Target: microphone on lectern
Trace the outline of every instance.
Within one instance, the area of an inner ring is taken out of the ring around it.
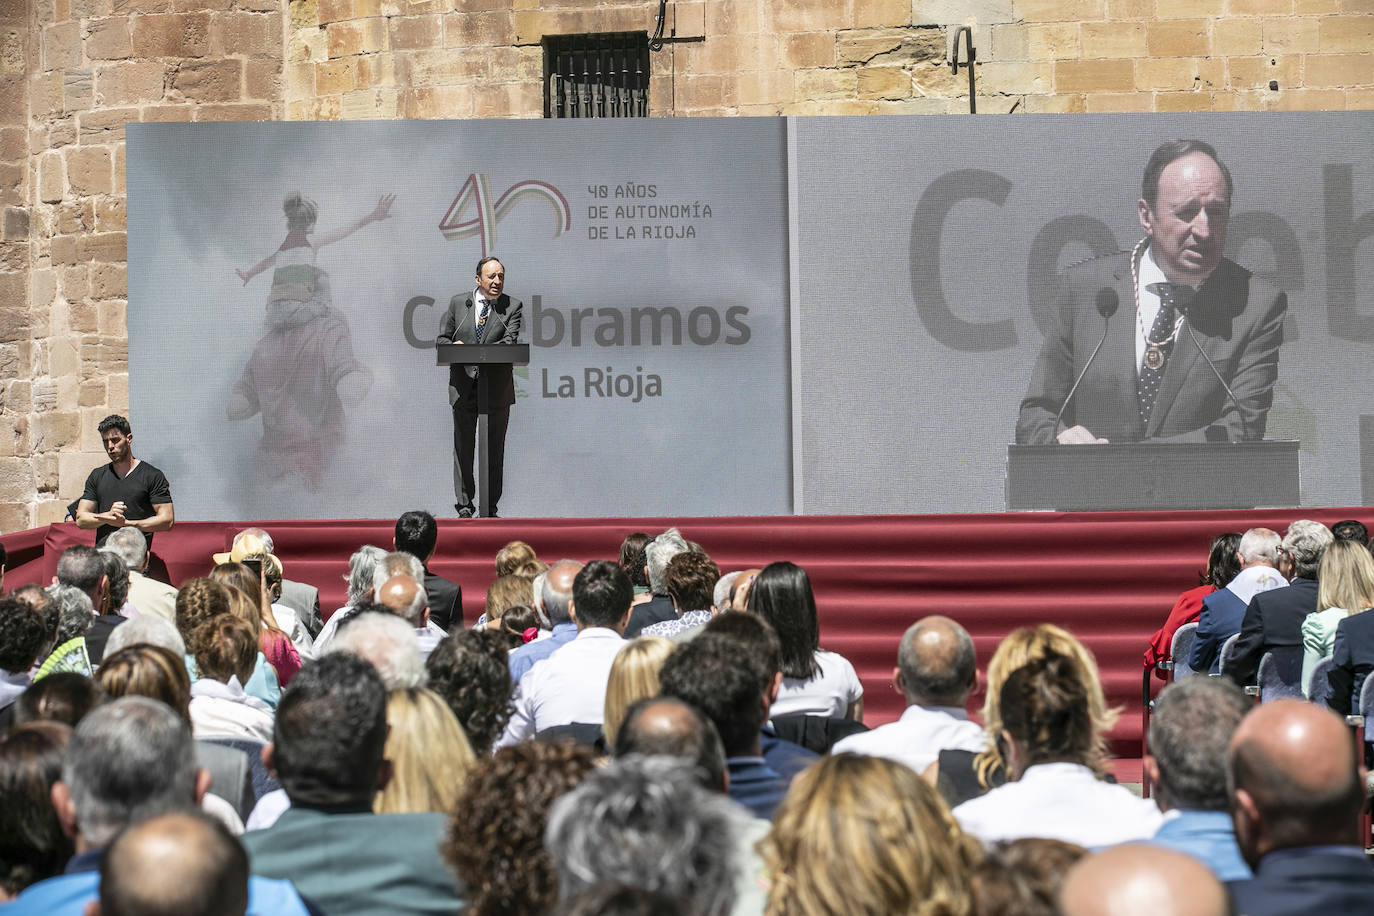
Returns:
[[[1110,325],[1110,319],[1118,310],[1120,299],[1116,290],[1110,287],[1104,287],[1098,291],[1094,299],[1094,305],[1098,313],[1104,320],[1102,335],[1083,368],[1075,379],[1069,392],[1056,415],[1053,427],[1054,435],[1057,436],[1061,419],[1079,385],[1094,361],[1106,339]]]

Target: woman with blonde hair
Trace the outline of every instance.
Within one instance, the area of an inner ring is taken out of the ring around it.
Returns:
[[[1321,660],[1333,654],[1336,629],[1341,620],[1374,607],[1374,558],[1367,547],[1359,542],[1338,540],[1331,544],[1323,554],[1319,573],[1317,611],[1306,616],[1301,627],[1304,651],[1302,674],[1302,686],[1305,694],[1309,695],[1311,675]]]
[[[532,576],[549,568],[538,559],[535,549],[523,541],[516,540],[508,543],[499,550],[495,558],[495,571],[498,578],[515,574]]]
[[[233,614],[246,622],[253,628],[260,650],[276,673],[279,684],[284,688],[302,665],[299,653],[286,632],[277,624],[267,594],[264,590],[264,578],[242,563],[229,562],[218,565],[211,571],[210,578],[229,587],[231,594],[230,610]]]
[[[485,601],[485,608],[482,619],[488,629],[500,629],[499,623],[506,610],[520,606],[532,607],[534,604],[533,577],[514,574],[498,577],[488,589]]]
[[[387,701],[388,733],[383,754],[392,767],[392,775],[385,788],[374,797],[374,813],[453,813],[466,776],[476,759],[470,744],[453,712],[438,694],[423,688],[405,688],[391,691]]]
[[[969,875],[977,856],[977,844],[965,836],[936,792],[906,766],[884,758],[841,754],[824,757],[797,776],[776,813],[771,831],[759,845],[769,883],[767,910],[773,916],[816,916],[820,914],[964,916],[970,912]]]
[[[1094,655],[1068,631],[1051,623],[1015,629],[1002,640],[989,663],[986,674],[987,682],[982,719],[989,746],[980,753],[958,750],[941,751],[936,763],[924,774],[952,807],[983,794],[1005,782],[1007,778],[1007,763],[996,739],[1003,727],[1000,706],[1000,694],[1007,678],[1015,670],[1050,653],[1068,656],[1076,660],[1084,673],[1088,707],[1094,730],[1087,766],[1100,776],[1106,776],[1109,756],[1105,735],[1116,723],[1120,711],[1107,706]]]
[[[606,748],[613,748],[620,728],[631,705],[640,699],[656,696],[659,692],[659,672],[676,645],[671,639],[655,636],[642,636],[627,642],[616,654],[610,670],[606,690],[602,731]]]

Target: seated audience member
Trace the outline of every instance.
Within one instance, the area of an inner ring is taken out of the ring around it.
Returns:
[[[373,573],[373,599],[380,601],[382,586],[391,578],[398,575],[405,575],[418,582],[423,581],[423,564],[412,554],[402,551],[393,551],[387,553],[378,561]]]
[[[341,625],[329,646],[327,654],[346,652],[367,660],[377,669],[388,691],[423,687],[426,683],[425,662],[416,643],[414,627],[393,613],[381,611],[365,611],[353,614]]]
[[[489,755],[495,742],[503,733],[512,711],[513,686],[509,677],[505,647],[495,635],[482,631],[463,630],[446,637],[425,662],[429,688],[441,696],[459,721],[477,757],[482,758]]]
[[[970,719],[964,707],[977,679],[975,649],[970,635],[956,622],[944,616],[930,616],[915,623],[903,634],[893,675],[894,684],[906,699],[907,707],[898,721],[839,740],[831,749],[832,753],[857,753],[885,757],[905,764],[920,774],[935,762],[941,749],[956,748],[979,753],[987,744],[982,728]]]
[[[1162,818],[1153,801],[1136,797],[1128,789],[1101,780],[1092,765],[1098,762],[1101,738],[1094,726],[1090,700],[1096,678],[1072,657],[1049,653],[1011,673],[1000,691],[999,704],[1003,742],[1009,776],[1013,780],[954,809],[954,815],[966,832],[986,843],[1035,835],[1079,844],[1089,848],[1153,837]]]
[[[486,594],[484,610],[477,625],[489,629],[499,629],[502,617],[508,609],[519,606],[531,606],[535,600],[533,585],[534,576],[510,574],[497,578],[488,589]]]
[[[346,604],[332,613],[314,638],[314,649],[316,656],[322,655],[341,623],[352,613],[355,606],[364,600],[373,596],[374,587],[373,578],[379,562],[386,556],[386,551],[373,545],[363,545],[349,557],[349,574],[344,578],[347,583]]]
[[[1236,553],[1240,569],[1216,591],[1203,599],[1195,637],[1187,659],[1188,666],[1199,673],[1219,673],[1220,649],[1227,639],[1239,632],[1250,600],[1257,593],[1285,586],[1288,582],[1277,569],[1278,555],[1281,539],[1277,533],[1267,528],[1248,529],[1241,538]]]
[[[499,578],[510,575],[533,575],[541,564],[533,547],[522,541],[517,540],[507,543],[495,555],[495,576]]]
[[[1157,697],[1148,731],[1148,751],[1142,765],[1156,788],[1154,798],[1165,818],[1151,842],[1194,856],[1223,882],[1250,878],[1250,871],[1238,848],[1228,808],[1229,800],[1225,775],[1227,744],[1254,702],[1226,678],[1193,677],[1171,684]]]
[[[100,869],[106,848],[124,828],[159,815],[195,809],[209,784],[209,774],[196,768],[193,738],[185,723],[165,704],[143,697],[122,697],[100,707],[84,719],[72,736],[62,768],[62,779],[53,786],[52,799],[63,828],[73,838],[75,853],[63,874],[32,885],[10,906],[17,913],[41,913],[53,916],[80,916],[100,892]],[[249,911],[256,914],[303,914],[307,911],[298,894],[287,882],[250,879]]]
[[[1062,916],[1056,903],[1066,873],[1088,852],[1079,845],[1044,838],[1023,838],[1011,841],[995,843],[986,849],[971,873],[972,916]]]
[[[322,622],[319,604],[319,592],[315,586],[283,577],[278,598],[273,599],[291,610],[312,637],[319,632]],[[275,543],[269,532],[259,527],[250,527],[238,532],[233,539],[230,552],[212,554],[212,562],[217,565],[227,562],[241,562],[245,559],[263,554],[275,555]]]
[[[230,587],[230,613],[246,622],[253,630],[256,644],[275,672],[279,684],[284,688],[301,666],[301,656],[288,635],[277,623],[272,614],[270,603],[264,590],[262,576],[243,564],[237,563],[224,563],[211,570],[210,578]]]
[[[103,549],[118,556],[128,571],[129,579],[128,602],[137,609],[139,616],[151,616],[163,619],[170,623],[175,620],[175,603],[176,589],[146,575],[149,553],[146,538],[137,529],[123,528],[114,532],[106,539]]]
[[[545,576],[538,600],[552,627],[550,636],[527,644],[509,653],[510,678],[518,684],[531,667],[574,639],[578,631],[577,624],[572,621],[569,612],[573,583],[583,564],[567,559],[556,562]]]
[[[1312,673],[1322,659],[1333,655],[1336,631],[1340,621],[1374,607],[1374,558],[1367,547],[1354,540],[1336,540],[1324,553],[1319,572],[1317,610],[1302,621],[1300,629],[1304,651],[1302,678],[1303,690],[1307,691]]]
[[[646,532],[635,532],[626,536],[622,542],[619,555],[618,564],[631,581],[636,604],[641,603],[640,598],[650,593],[646,568],[647,562],[644,549],[652,539]]]
[[[771,879],[767,912],[773,916],[884,916],[888,914],[932,912],[960,916],[971,913],[969,875],[977,854],[976,843],[964,836],[937,794],[907,767],[884,758],[844,754],[826,757],[797,777],[777,813],[772,830],[760,847]]]
[[[1124,844],[1083,858],[1069,871],[1060,894],[1061,916],[1229,916],[1230,910],[1225,889],[1213,874],[1192,858],[1172,850],[1140,844]]]
[[[203,623],[231,614],[236,594],[242,603],[243,594],[230,587],[207,577],[187,580],[179,590],[176,603],[176,627],[188,647],[187,666],[194,678],[196,674],[194,657],[188,653],[193,640],[192,635]],[[245,692],[274,708],[280,696],[280,686],[275,671],[259,647],[256,654],[252,674],[243,687]]]
[[[516,916],[551,912],[558,896],[558,875],[544,838],[550,807],[559,798],[579,785],[595,766],[591,749],[568,742],[529,741],[503,748],[469,774],[458,799],[442,853],[469,891],[469,916]]]
[[[437,547],[438,527],[434,517],[428,512],[417,510],[403,513],[394,525],[393,548],[397,551],[409,553],[421,561],[431,622],[446,632],[463,624],[461,589],[458,584],[432,572],[429,566]]]
[[[31,672],[42,654],[49,646],[49,638],[42,614],[36,609],[14,598],[0,599],[0,735],[4,730],[13,713],[11,706],[32,682]]]
[[[1278,647],[1302,646],[1301,625],[1306,616],[1317,609],[1318,589],[1317,578],[1324,552],[1333,541],[1330,531],[1322,524],[1308,520],[1297,520],[1290,524],[1281,545],[1280,572],[1289,577],[1290,585],[1256,594],[1247,607],[1233,654],[1220,673],[1243,686],[1255,683],[1258,666],[1263,653]]]
[[[19,725],[40,721],[60,722],[74,728],[94,709],[105,701],[105,694],[91,677],[74,672],[59,672],[36,680],[14,704],[13,725]]]
[[[640,631],[642,635],[670,637],[689,629],[704,626],[714,615],[713,606],[714,588],[720,577],[719,567],[704,553],[690,551],[674,557],[665,568],[664,585],[672,599],[676,618],[647,626]]]
[[[185,643],[175,625],[160,617],[142,614],[115,629],[106,643],[106,658],[133,645],[142,644],[156,645],[171,651],[180,659],[186,655]]]
[[[1340,718],[1306,701],[1279,699],[1253,709],[1236,730],[1228,751],[1227,774],[1237,841],[1255,877],[1229,885],[1237,912],[1252,916],[1367,914],[1374,896],[1374,872],[1364,852],[1358,828],[1364,797],[1351,734]]]
[[[614,747],[618,731],[630,706],[640,699],[657,696],[660,690],[659,673],[675,646],[671,641],[660,637],[642,636],[627,642],[614,659],[608,679],[602,732],[606,747]]]
[[[778,678],[769,674],[768,665],[731,637],[707,632],[673,650],[659,674],[662,694],[688,703],[713,723],[724,745],[729,775],[729,796],[756,816],[769,820],[788,789],[789,779],[767,764],[761,749],[761,731],[777,689]]]
[[[105,613],[122,617],[126,620],[138,615],[137,610],[128,603],[130,580],[129,572],[122,559],[113,552],[99,547],[98,552],[104,565],[108,584],[106,594]]]
[[[377,601],[409,625],[412,631],[412,637],[422,658],[427,657],[447,634],[443,630],[431,623],[429,618],[428,595],[420,581],[405,575],[396,575],[385,581],[377,591]]]
[[[1175,632],[1184,625],[1199,620],[1204,598],[1225,586],[1239,571],[1237,551],[1242,535],[1227,531],[1212,540],[1206,569],[1198,574],[1198,586],[1182,593],[1176,601],[1163,626],[1152,635],[1144,655],[1144,668],[1154,669],[1158,662],[1169,658]],[[1168,673],[1156,669],[1156,677],[1166,679]]]
[[[551,727],[576,723],[600,725],[604,715],[606,685],[615,655],[626,642],[621,635],[630,611],[632,590],[628,580],[616,564],[606,561],[594,561],[578,572],[574,580],[570,613],[578,628],[577,637],[557,650],[524,677],[516,690],[513,713],[500,743],[507,746]]]
[[[777,633],[781,643],[783,681],[771,714],[776,717],[798,714],[848,718],[862,722],[862,686],[850,662],[842,656],[820,648],[818,614],[809,578],[802,568],[784,561],[770,564],[761,571],[749,591],[748,609],[768,622]]]
[[[164,702],[190,727],[191,682],[183,661],[183,653],[148,644],[136,644],[108,654],[95,680],[108,697],[142,696]],[[254,764],[243,750],[202,740],[196,740],[197,764],[208,771],[212,778],[210,793],[224,799],[241,821],[249,816],[255,801],[252,779]],[[166,624],[160,618],[150,617],[146,620]],[[141,622],[143,617],[129,623],[129,627]]]
[[[1336,522],[1330,527],[1335,541],[1353,541],[1367,547],[1371,544],[1367,526],[1358,520],[1349,519]]]
[[[689,764],[675,758],[635,756],[620,758],[589,774],[579,786],[553,803],[545,838],[558,871],[560,896],[565,898],[606,881],[636,886],[688,902],[692,911],[703,916],[727,916],[733,907],[735,882],[733,817],[729,801],[701,787]]]
[[[676,528],[670,528],[652,539],[645,546],[645,575],[649,584],[650,600],[635,603],[628,623],[625,628],[626,638],[635,638],[647,626],[674,619],[676,615],[671,597],[667,592],[664,577],[668,563],[679,554],[688,552],[691,548],[686,540]]]
[[[48,590],[36,584],[28,584],[14,589],[7,597],[20,601],[39,612],[44,622],[48,648],[40,655],[40,659],[46,658],[47,655],[56,644],[61,614],[59,604],[51,596]]]
[[[1000,642],[989,663],[982,719],[987,742],[984,749],[976,753],[960,749],[941,750],[936,766],[923,774],[934,783],[951,808],[1007,782],[1007,763],[1000,738],[1003,728],[1000,706],[1002,688],[1011,673],[1030,662],[1051,653],[1072,657],[1087,674],[1086,678],[1094,737],[1088,765],[1100,777],[1107,776],[1108,750],[1105,736],[1115,725],[1118,712],[1108,707],[1102,689],[1095,660],[1090,652],[1066,630],[1052,624],[1042,624],[1037,626],[1017,628]]]
[[[190,647],[199,676],[191,685],[190,718],[196,739],[223,738],[267,742],[272,740],[273,716],[271,708],[263,701],[246,693],[242,686],[250,678],[258,652],[258,645],[249,623],[229,615],[223,615],[199,626],[190,636]]]
[[[1374,668],[1374,614],[1360,612],[1341,619],[1337,624],[1334,636],[1333,666],[1328,672],[1327,706],[1341,716],[1358,713],[1359,699],[1365,681]]]
[[[29,885],[60,874],[74,850],[71,838],[66,835],[51,803],[51,788],[60,777],[63,757],[72,732],[68,726],[54,722],[35,722],[15,729],[0,740],[0,902],[11,900]]]
[[[446,816],[434,813],[374,814],[371,809],[374,794],[386,784],[383,756],[387,729],[385,688],[372,665],[346,653],[326,655],[303,670],[284,693],[277,712],[273,740],[264,753],[292,804],[270,828],[244,834],[253,873],[290,880],[302,894],[328,914],[453,912],[462,910],[461,892],[438,855]]]
[[[239,842],[217,820],[187,811],[156,816],[133,825],[115,837],[101,863],[99,908],[90,911],[90,916],[241,916],[247,912],[249,903],[249,874],[247,856]]]
[[[391,767],[391,777],[374,798],[373,809],[377,814],[428,812],[450,815],[456,811],[456,801],[467,773],[475,765],[475,757],[468,741],[452,712],[437,694],[423,688],[404,688],[389,691],[387,701],[387,734],[384,757]]]
[[[107,610],[109,582],[103,557],[95,548],[83,545],[76,545],[65,550],[59,558],[56,570],[56,584],[74,587],[87,595],[91,602],[93,619],[85,633],[85,651],[92,666],[98,665],[102,657],[105,642],[113,629],[125,620],[115,612]]]
[[[95,620],[91,600],[87,594],[74,586],[55,584],[48,587],[46,591],[58,613],[58,624],[51,652],[41,664],[35,677],[42,677],[52,673],[69,672],[89,675],[94,669],[87,641]]]
[[[270,616],[275,624],[290,640],[302,661],[315,657],[313,639],[307,626],[293,607],[281,601],[283,590],[283,567],[279,558],[269,553],[250,556],[247,560],[260,562],[262,566],[262,580],[266,590]]]
[[[533,606],[517,605],[506,610],[499,621],[495,630],[504,640],[510,652],[540,638],[541,631],[549,629]]]

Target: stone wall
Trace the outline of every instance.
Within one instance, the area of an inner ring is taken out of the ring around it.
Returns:
[[[652,30],[657,0],[0,0],[0,532],[59,520],[91,468],[103,460],[95,427],[101,416],[128,408],[123,125],[131,121],[412,118],[538,117],[542,114],[543,35]],[[968,111],[966,72],[952,74],[946,60],[954,25],[974,26],[979,112],[1068,112],[1374,108],[1374,4],[1367,0],[882,0],[674,0],[667,4],[667,45],[652,56],[650,107],[655,116],[959,113]]]

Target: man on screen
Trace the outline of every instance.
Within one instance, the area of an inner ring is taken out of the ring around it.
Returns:
[[[478,261],[475,279],[476,285],[471,294],[453,296],[443,318],[436,344],[514,344],[518,342],[523,318],[523,303],[504,293],[504,267],[497,258],[489,256]],[[461,518],[473,517],[475,511],[476,487],[473,470],[478,412],[478,366],[451,364],[450,369],[449,398],[454,420],[456,510]],[[502,491],[505,436],[508,428],[510,407],[516,400],[510,364],[495,364],[479,368],[488,378],[490,400],[488,420],[490,491],[488,498],[491,516],[495,516]]]
[[[1223,256],[1232,201],[1232,176],[1210,145],[1200,140],[1177,140],[1160,145],[1147,162],[1137,208],[1145,236],[1130,252],[1090,261],[1067,270],[1061,278],[1052,331],[1047,335],[1017,420],[1016,441],[1022,444],[1075,444],[1142,440],[1237,441],[1262,439],[1272,398],[1287,302],[1286,294]]]

